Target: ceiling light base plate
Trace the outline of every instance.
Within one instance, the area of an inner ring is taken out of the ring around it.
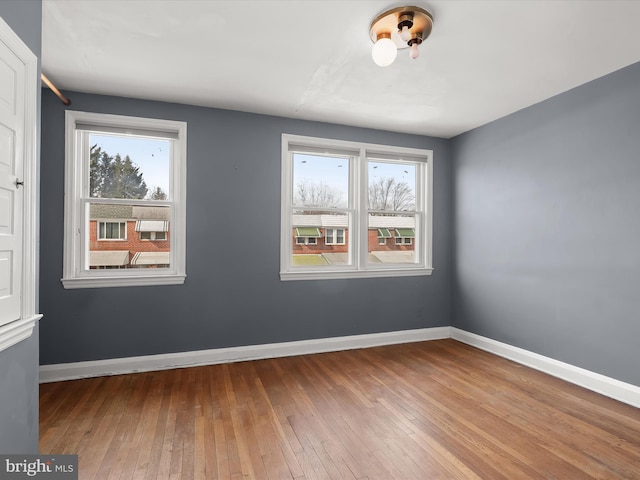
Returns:
[[[398,31],[398,24],[405,18],[407,13],[411,12],[413,15],[413,24],[410,30],[411,34],[411,38],[415,38],[417,33],[421,33],[420,36],[423,42],[430,34],[433,26],[433,17],[431,13],[421,7],[413,6],[401,6],[383,12],[374,19],[370,27],[370,34],[371,40],[375,43],[381,34],[390,34],[390,38],[396,45],[398,49],[410,47],[409,43],[401,38]]]

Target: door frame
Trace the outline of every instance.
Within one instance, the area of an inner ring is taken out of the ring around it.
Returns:
[[[25,91],[24,142],[23,175],[24,179],[23,217],[22,272],[21,309],[20,318],[0,327],[0,352],[5,349],[31,336],[36,322],[42,317],[38,312],[38,261],[39,187],[39,120],[38,109],[39,87],[39,70],[37,57],[3,19],[0,17],[0,42],[4,43],[25,65]]]

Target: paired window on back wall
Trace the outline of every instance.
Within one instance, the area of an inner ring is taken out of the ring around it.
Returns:
[[[281,256],[280,276],[282,280],[363,277],[426,275],[431,274],[432,188],[433,154],[427,150],[332,140],[283,134],[282,139]]]
[[[65,288],[75,288],[183,283],[185,278],[186,156],[186,123],[182,122],[80,112],[66,111],[65,242],[63,281]]]

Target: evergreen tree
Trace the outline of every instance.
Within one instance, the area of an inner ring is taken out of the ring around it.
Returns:
[[[127,154],[123,160],[120,154],[112,156],[102,150],[99,146],[95,145],[90,148],[90,194],[92,197],[111,198],[121,198],[140,199],[145,198],[148,189],[138,166],[132,161]]]
[[[165,200],[167,199],[167,195],[161,187],[156,187],[152,189],[150,196],[151,201],[152,200]]]

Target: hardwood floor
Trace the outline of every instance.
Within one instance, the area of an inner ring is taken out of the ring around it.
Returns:
[[[370,480],[459,478],[464,479],[605,479],[640,478],[640,410],[450,339],[357,350],[44,384],[40,388],[40,451],[49,454],[78,453],[80,479],[347,479]]]

